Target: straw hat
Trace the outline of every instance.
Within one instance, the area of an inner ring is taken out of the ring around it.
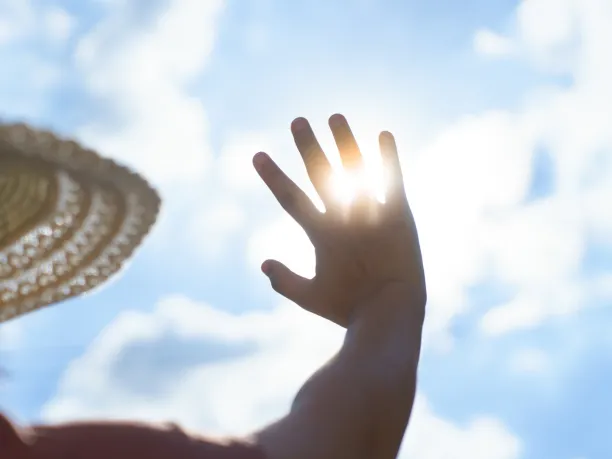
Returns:
[[[52,133],[34,129],[24,124],[0,124],[0,322],[82,294],[104,283],[123,266],[150,230],[158,215],[160,204],[159,195],[142,177],[82,146],[73,141],[61,139]]]

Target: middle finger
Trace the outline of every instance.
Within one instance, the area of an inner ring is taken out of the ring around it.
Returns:
[[[345,117],[339,114],[336,114],[329,118],[329,125],[340,153],[341,160],[346,172],[349,174],[355,172],[359,173],[363,167],[363,159],[357,143],[348,123]]]
[[[309,178],[327,210],[334,205],[334,199],[331,187],[332,168],[315,135],[310,125],[306,119],[302,118],[297,118],[292,122],[291,129],[295,143],[306,167]]]

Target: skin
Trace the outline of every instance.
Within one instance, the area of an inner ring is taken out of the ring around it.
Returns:
[[[255,168],[281,205],[302,227],[316,249],[316,275],[312,280],[300,277],[276,260],[266,260],[261,267],[276,291],[308,311],[346,328],[345,340],[339,352],[306,382],[296,396],[290,411],[285,417],[240,441],[243,456],[219,444],[215,446],[184,434],[178,429],[106,422],[34,427],[17,431],[7,419],[0,415],[0,456],[12,459],[75,459],[92,457],[92,453],[117,459],[138,457],[175,458],[177,450],[183,458],[211,457],[258,457],[262,448],[268,459],[393,459],[397,454],[413,407],[426,299],[426,288],[416,226],[405,195],[401,170],[394,138],[385,131],[380,136],[381,155],[388,175],[388,186],[384,205],[366,190],[361,190],[349,204],[334,200],[330,187],[331,167],[306,119],[298,118],[292,124],[292,132],[310,178],[325,206],[325,213],[319,212],[307,197],[265,153],[254,156]],[[345,169],[353,174],[363,168],[363,159],[346,120],[340,115],[333,115],[329,122]]]
[[[289,415],[255,435],[271,459],[307,458],[392,458],[396,456],[412,409],[426,300],[426,288],[421,255],[415,223],[406,198],[396,144],[392,135],[384,131],[380,136],[380,152],[389,181],[383,205],[373,194],[364,189],[347,205],[333,199],[330,187],[331,167],[308,122],[298,117],[291,126],[296,145],[304,161],[309,177],[326,208],[325,213],[319,212],[303,191],[295,185],[265,153],[254,156],[254,167],[281,205],[302,227],[314,245],[316,256],[315,278],[306,279],[292,272],[278,261],[266,260],[261,269],[269,278],[274,289],[306,310],[347,328],[344,344],[336,356],[307,381],[298,394]],[[352,174],[363,167],[363,158],[346,119],[340,115],[333,115],[329,121],[345,170]]]

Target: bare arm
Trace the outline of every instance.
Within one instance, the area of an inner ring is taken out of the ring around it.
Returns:
[[[415,393],[420,343],[420,319],[410,312],[420,308],[406,304],[400,292],[392,290],[376,299],[377,304],[370,304],[367,309],[376,309],[376,319],[365,314],[349,326],[342,348],[332,360],[313,375],[304,385],[296,397],[290,413],[283,419],[258,433],[257,438],[270,459],[350,458],[355,459],[367,458],[390,459],[396,457],[411,411]],[[387,310],[381,320],[382,309]]]
[[[316,276],[312,279],[305,279],[292,272],[278,261],[268,260],[262,266],[274,289],[303,308],[347,328],[346,336],[342,347],[335,357],[309,379],[296,396],[290,414],[255,435],[270,459],[391,459],[396,456],[410,415],[415,394],[417,369],[426,297],[424,274],[416,229],[405,195],[395,141],[389,132],[380,136],[382,160],[389,177],[385,203],[378,202],[372,190],[358,186],[350,203],[334,201],[329,189],[331,167],[306,120],[297,118],[292,125],[292,131],[310,178],[325,205],[326,213],[319,212],[305,195],[266,154],[257,154],[254,160],[255,167],[281,205],[304,229],[314,246],[316,254]],[[330,127],[336,141],[345,171],[357,180],[363,168],[361,153],[344,117],[335,114],[330,120]]]

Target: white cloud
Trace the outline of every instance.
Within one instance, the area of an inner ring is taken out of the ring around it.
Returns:
[[[0,3],[0,45],[6,45],[32,33],[33,26],[35,22],[35,10],[32,5],[30,0],[5,0]]]
[[[62,44],[70,38],[75,25],[75,19],[66,11],[58,7],[52,7],[45,12],[43,18],[44,25],[47,34],[50,40],[56,43]]]
[[[22,324],[18,321],[15,320],[4,323],[0,326],[0,351],[5,350],[11,351],[19,348],[21,344],[24,339],[24,330]]]
[[[65,10],[55,5],[42,7],[29,0],[3,0],[0,4],[0,46],[5,46],[26,38],[38,38],[58,44],[63,44],[70,36],[75,25],[75,19]]]
[[[558,197],[552,197],[530,204],[521,206],[488,223],[487,230],[487,243],[493,259],[493,268],[505,281],[527,288],[546,288],[555,287],[561,281],[570,281],[578,273],[586,245],[585,235],[582,231],[580,219],[573,207],[572,203]]]
[[[514,45],[511,40],[487,29],[482,29],[477,31],[474,37],[474,47],[477,52],[484,55],[495,56],[507,56],[513,54],[515,51]]]
[[[548,354],[541,349],[533,348],[523,348],[517,350],[512,356],[510,360],[510,368],[514,371],[521,374],[539,374],[546,373],[550,366],[550,360]]]
[[[199,184],[183,189],[181,193],[199,194],[199,204],[188,211],[186,227],[186,233],[192,245],[198,249],[204,260],[208,262],[215,261],[233,244],[243,244],[247,235],[243,230],[248,229],[249,234],[257,230],[262,221],[267,221],[270,208],[274,208],[274,199],[252,166],[252,156],[261,150],[272,154],[283,150],[281,142],[274,133],[256,132],[232,132],[227,135],[218,155],[212,163],[206,178]]]
[[[462,119],[445,129],[423,153],[407,186],[419,225],[430,293],[429,326],[444,331],[455,316],[466,310],[462,295],[468,285],[494,275],[517,290],[516,298],[485,313],[481,326],[488,333],[502,333],[521,328],[538,326],[550,317],[574,312],[590,303],[587,289],[578,279],[588,236],[596,235],[597,243],[610,244],[612,223],[606,204],[612,197],[612,135],[606,122],[612,115],[612,88],[609,84],[612,68],[605,56],[612,43],[612,9],[606,0],[572,1],[529,0],[521,2],[516,13],[515,33],[508,38],[486,29],[478,31],[473,39],[476,50],[488,54],[506,54],[516,49],[540,69],[569,72],[575,79],[571,86],[535,91],[523,107],[513,113],[501,111]],[[547,148],[553,159],[556,188],[551,196],[539,202],[524,205],[523,201],[531,179],[530,167],[533,153],[537,147]]]
[[[443,131],[436,139],[417,154],[417,161],[412,166],[413,173],[406,178],[406,188],[417,222],[424,259],[429,299],[427,328],[444,339],[452,319],[467,309],[465,287],[480,280],[487,268],[486,227],[484,223],[491,212],[517,205],[525,195],[529,182],[528,170],[533,143],[531,134],[513,115],[501,112],[490,112],[479,116],[466,117]]]
[[[0,2],[0,66],[4,70],[0,76],[0,108],[4,117],[11,119],[26,119],[31,122],[38,119],[45,111],[49,102],[50,95],[63,76],[63,70],[58,62],[46,55],[44,47],[36,46],[25,46],[47,38],[47,30],[44,19],[46,10],[35,7],[30,0],[5,0]]]
[[[520,296],[500,306],[495,307],[486,312],[482,318],[481,323],[481,327],[484,332],[491,335],[497,335],[518,329],[523,329],[534,328],[542,323],[546,315],[550,315],[550,311],[545,311],[542,307],[538,298],[533,298]]]
[[[162,5],[147,4],[150,11],[136,11],[132,3],[111,3],[107,17],[79,42],[76,61],[88,88],[97,99],[111,104],[113,118],[110,123],[106,121],[95,121],[82,127],[79,134],[85,141],[104,152],[134,166],[158,184],[201,178],[211,158],[208,134],[208,121],[202,102],[191,95],[186,87],[205,68],[216,38],[217,20],[224,4],[222,0],[201,2],[197,0],[173,0]]]
[[[529,58],[531,62],[541,69],[558,72],[567,72],[576,65],[576,47],[578,39],[578,30],[581,24],[580,12],[588,9],[587,3],[594,5],[602,0],[589,0],[585,1],[577,0],[521,0],[516,8],[512,30],[509,35],[503,35],[488,29],[480,29],[474,34],[473,45],[476,51],[484,55],[495,56],[516,56],[521,55]]]
[[[221,150],[215,165],[221,183],[225,187],[227,192],[239,194],[250,193],[263,189],[261,180],[252,166],[252,158],[255,153],[262,151],[273,154],[280,150],[281,144],[275,137],[273,133],[255,132],[242,132],[229,135],[227,140]]]
[[[250,236],[248,246],[248,258],[252,266],[259,266],[265,259],[274,259],[279,260],[295,272],[306,277],[314,276],[315,260],[314,248],[305,233],[291,217],[284,216],[269,225],[256,231]]]
[[[497,419],[483,416],[474,418],[465,426],[459,426],[436,416],[428,405],[425,399],[421,397],[417,397],[411,421],[399,457],[403,459],[445,459],[450,457],[460,459],[464,458],[485,459],[516,459],[520,457],[522,445],[518,439],[508,431],[506,427]]]
[[[245,43],[248,50],[253,54],[257,54],[265,52],[268,47],[269,43],[269,36],[267,29],[263,25],[259,23],[253,22],[246,27],[244,32],[245,36]]]
[[[0,45],[4,45],[8,43],[12,39],[14,31],[12,25],[9,20],[5,19],[0,19]]]
[[[100,334],[83,356],[71,363],[60,382],[56,396],[43,409],[44,418],[49,421],[90,418],[123,418],[159,421],[175,420],[189,428],[210,434],[235,435],[247,433],[284,414],[297,390],[310,374],[330,357],[341,345],[343,333],[340,328],[303,311],[296,306],[284,304],[270,311],[233,315],[181,297],[172,297],[161,301],[151,314],[125,311]],[[435,415],[420,395],[400,458],[441,459],[447,457],[489,459],[515,459],[520,451],[520,443],[497,419],[478,416],[465,426],[458,426]],[[248,349],[234,356],[198,363],[186,358],[188,353],[172,351],[181,342],[199,354],[202,345],[214,350],[246,344]]]
[[[46,419],[53,420],[87,417],[123,417],[150,420],[177,419],[189,427],[202,429],[213,434],[236,434],[248,432],[284,413],[301,383],[341,345],[342,333],[338,327],[304,312],[295,306],[284,304],[271,311],[232,315],[182,297],[173,297],[161,301],[152,314],[125,312],[105,329],[82,357],[72,363],[65,373],[56,396],[43,410]],[[202,363],[188,362],[172,370],[169,360],[180,361],[186,357],[186,353],[172,353],[172,342],[182,342],[201,351],[206,345],[210,349],[246,345],[247,353]],[[128,360],[140,362],[138,370],[140,375],[136,381],[129,380],[132,376],[120,362]],[[157,382],[169,380],[168,386],[151,396],[147,382]],[[160,355],[161,366],[146,358],[152,353]],[[171,341],[162,341],[167,334],[173,337]]]
[[[544,66],[563,55],[572,56],[566,63],[576,80],[571,86],[554,90],[527,105],[521,117],[537,134],[539,141],[548,148],[555,162],[556,189],[554,194],[544,201],[512,210],[489,226],[492,245],[490,249],[496,267],[502,278],[519,288],[515,299],[488,312],[483,318],[482,328],[491,334],[520,328],[537,326],[549,317],[575,312],[594,302],[609,301],[610,295],[589,282],[579,281],[580,269],[588,238],[595,236],[595,242],[609,246],[612,220],[605,204],[612,197],[609,184],[612,180],[612,137],[606,122],[612,115],[612,88],[609,84],[612,68],[605,57],[606,49],[612,46],[612,11],[609,2],[601,0],[552,2],[543,0],[521,2],[517,16],[518,41],[524,42]],[[577,43],[572,42],[573,35],[581,37]]]
[[[541,58],[543,54],[554,52],[559,48],[567,45],[576,29],[578,20],[576,16],[578,3],[594,3],[590,0],[560,0],[523,0],[517,8],[517,22],[518,32],[528,49],[536,52]]]
[[[246,217],[243,207],[231,200],[225,199],[221,199],[206,207],[206,212],[196,212],[189,224],[187,236],[192,242],[192,246],[199,250],[201,255],[210,261],[218,259],[225,251],[229,242],[244,225]]]

